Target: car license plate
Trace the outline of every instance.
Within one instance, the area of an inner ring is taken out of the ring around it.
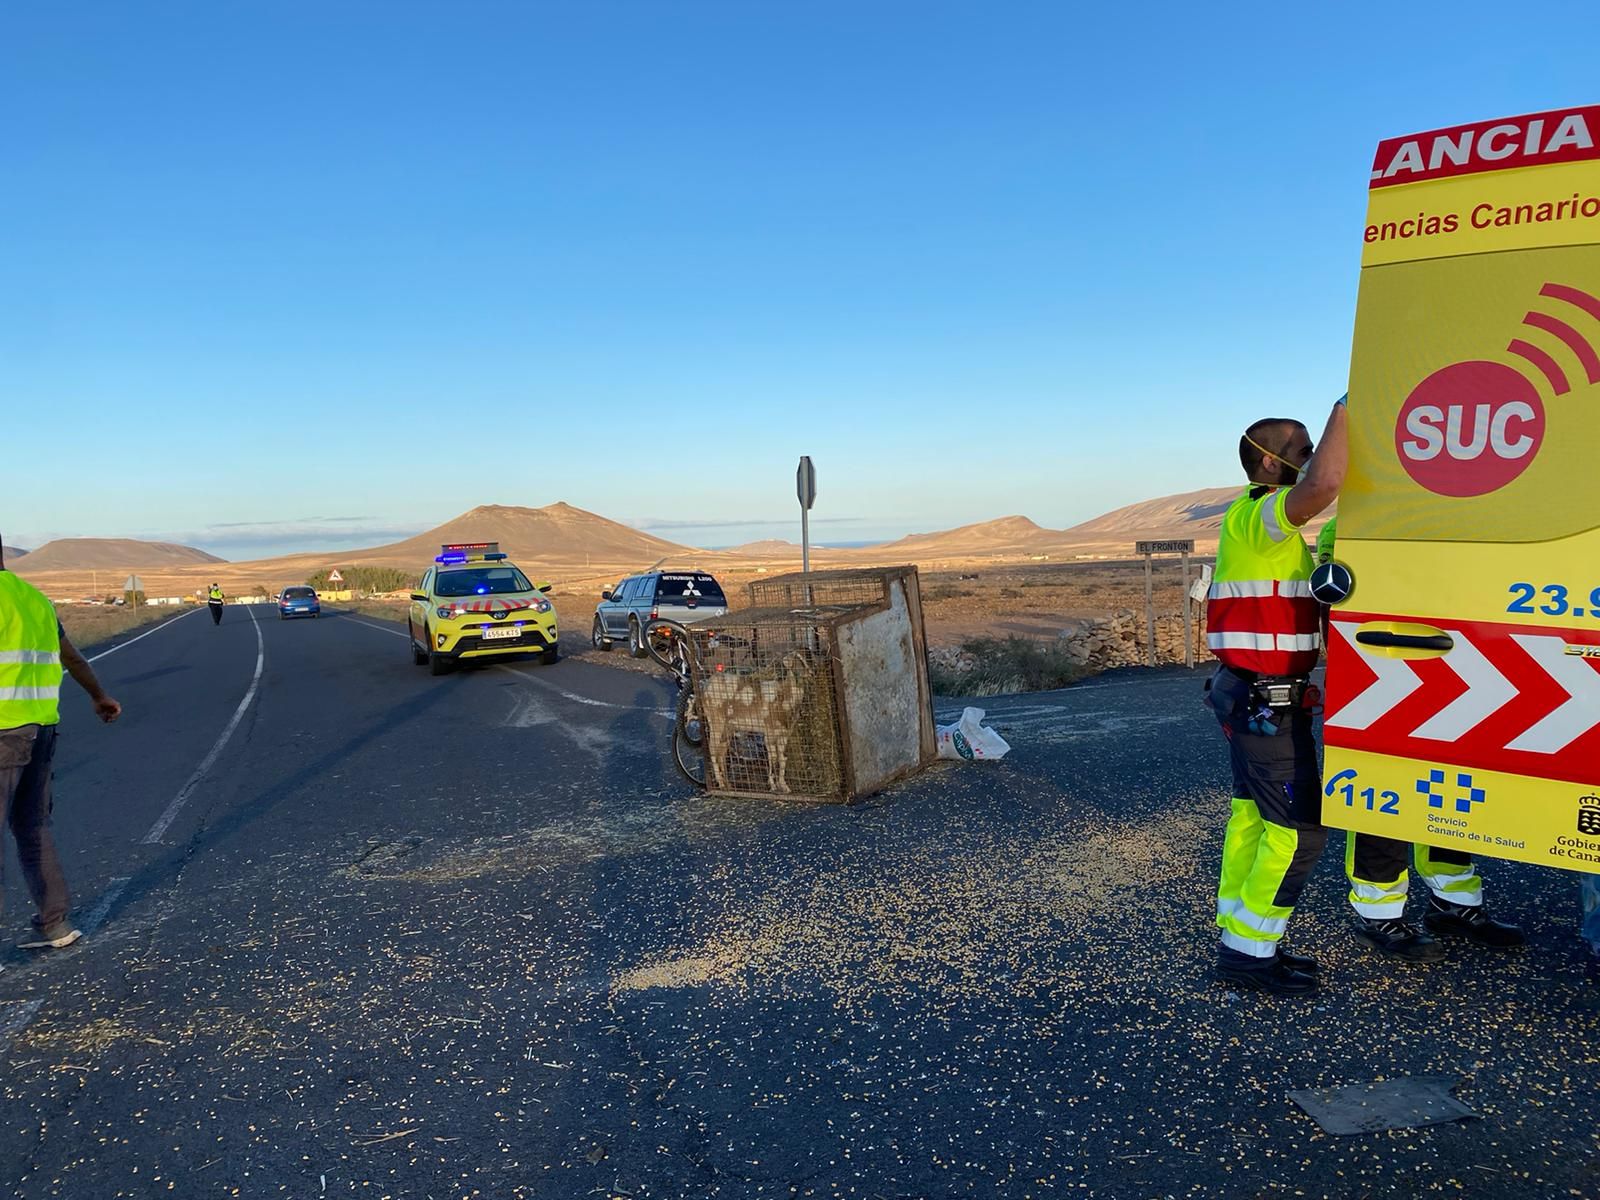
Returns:
[[[482,629],[481,634],[482,639],[488,640],[514,638],[518,637],[522,631],[517,627],[503,627],[495,628],[491,627]]]

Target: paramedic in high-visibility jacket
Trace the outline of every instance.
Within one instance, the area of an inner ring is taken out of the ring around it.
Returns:
[[[1316,960],[1287,952],[1281,944],[1288,921],[1329,834],[1320,822],[1321,778],[1311,719],[1316,696],[1308,681],[1321,650],[1320,607],[1309,589],[1314,562],[1300,529],[1334,502],[1344,481],[1348,459],[1345,398],[1340,397],[1328,419],[1320,446],[1314,449],[1307,427],[1295,420],[1271,418],[1253,423],[1239,441],[1240,462],[1251,485],[1224,514],[1207,610],[1207,644],[1221,664],[1207,685],[1207,699],[1228,742],[1233,778],[1232,812],[1225,831],[1216,920],[1221,932],[1217,975],[1232,985],[1280,994],[1310,994],[1317,988]]]
[[[1433,936],[1464,939],[1496,949],[1518,949],[1526,943],[1520,928],[1490,917],[1484,902],[1483,883],[1471,854],[1452,848],[1407,843],[1375,834],[1354,832],[1347,834],[1345,868],[1350,887],[1349,901],[1358,916],[1356,935],[1381,952],[1411,961],[1429,962],[1444,958],[1444,949]],[[1407,863],[1408,856],[1429,889],[1428,908],[1423,919],[1424,933],[1403,918],[1409,886]],[[1336,517],[1327,522],[1317,540],[1317,564],[1334,562],[1338,523]]]

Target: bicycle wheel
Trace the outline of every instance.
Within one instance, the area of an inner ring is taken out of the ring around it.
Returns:
[[[699,788],[705,788],[707,773],[707,760],[702,732],[694,727],[699,724],[697,719],[692,722],[685,719],[685,707],[680,703],[679,711],[674,720],[672,736],[673,759],[678,770],[685,778]],[[698,736],[698,740],[690,739]]]
[[[641,639],[650,657],[659,665],[679,675],[686,674],[689,636],[684,626],[674,621],[657,619],[649,622],[642,631]]]
[[[687,687],[680,691],[675,708],[676,724],[689,744],[699,748],[704,742],[704,728],[694,693]]]

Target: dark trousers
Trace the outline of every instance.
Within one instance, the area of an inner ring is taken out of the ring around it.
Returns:
[[[51,793],[52,766],[58,727],[31,725],[0,731],[0,817],[5,818],[15,840],[23,874],[37,911],[33,923],[41,931],[65,919],[70,898],[51,831],[52,798]],[[0,877],[0,905],[3,905],[3,877]],[[0,856],[0,874],[4,859]]]
[[[1431,891],[1440,901],[1470,906],[1483,904],[1483,886],[1470,853],[1456,849],[1409,843],[1367,833],[1350,833],[1346,850],[1346,873],[1350,883],[1350,902],[1359,915],[1372,919],[1402,919],[1409,886],[1408,858]]]
[[[1353,835],[1354,847],[1352,857],[1355,875],[1363,879],[1386,882],[1400,878],[1407,869],[1413,849],[1410,843],[1377,835],[1358,833]],[[1473,859],[1470,853],[1442,847],[1432,847],[1429,852],[1432,861],[1464,867],[1471,866]]]
[[[1272,957],[1309,876],[1325,847],[1329,832],[1320,824],[1321,782],[1310,712],[1300,707],[1279,711],[1273,731],[1249,727],[1253,705],[1250,684],[1224,667],[1213,676],[1207,696],[1228,743],[1234,783],[1231,815],[1225,833],[1216,915],[1225,948],[1259,958]]]
[[[223,604],[219,601],[208,601],[211,614],[214,623],[219,625],[222,618]]]

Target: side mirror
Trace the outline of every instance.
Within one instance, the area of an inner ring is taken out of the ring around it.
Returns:
[[[549,593],[553,585],[550,581],[536,581],[534,584],[535,589],[542,593]]]
[[[410,599],[417,601],[426,601],[428,598],[424,592],[412,591],[410,594]]]
[[[607,588],[602,590],[601,595],[601,601],[611,601],[613,594],[611,589]]]

